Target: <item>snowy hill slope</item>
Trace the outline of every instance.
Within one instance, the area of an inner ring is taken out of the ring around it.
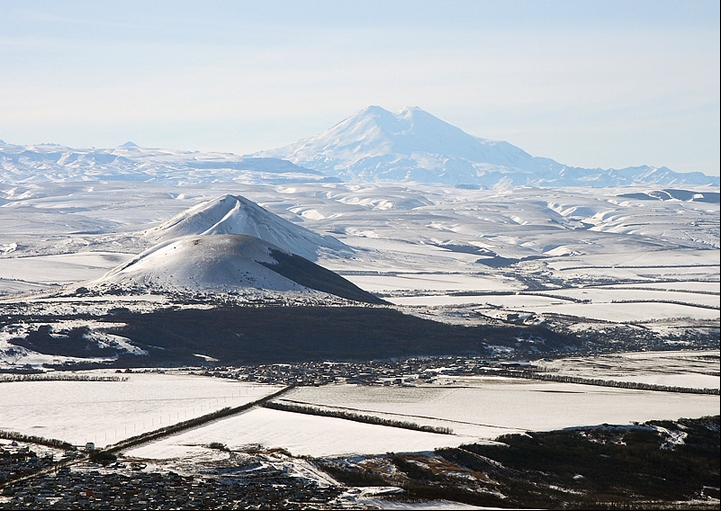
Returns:
[[[700,173],[681,174],[664,167],[641,166],[607,170],[569,167],[548,158],[533,157],[521,149],[506,142],[489,140],[475,137],[417,107],[405,108],[394,114],[377,106],[371,106],[355,114],[322,133],[281,148],[260,152],[254,156],[282,158],[299,165],[345,179],[373,181],[377,180],[410,181],[456,185],[492,186],[500,183],[508,185],[559,186],[587,186],[600,187],[636,184],[719,184],[719,178],[706,176]]]
[[[268,183],[311,182],[327,180],[324,175],[316,171],[301,168],[287,161],[271,158],[260,158],[244,157],[229,153],[206,153],[160,149],[142,148],[129,142],[113,149],[83,148],[79,149],[50,144],[27,146],[8,144],[0,141],[0,183],[12,183],[16,184],[44,182],[91,181],[131,181],[176,184],[223,182]]]
[[[383,302],[336,274],[311,262],[256,237],[236,234],[188,236],[160,243],[144,252],[127,263],[119,266],[102,276],[86,283],[85,287],[93,289],[122,289],[136,291],[140,289],[156,292],[186,292],[237,293],[254,292],[259,295],[266,291],[313,293],[319,291],[354,300],[376,303]]]
[[[295,224],[267,211],[255,203],[239,195],[225,195],[200,204],[182,212],[156,227],[146,232],[146,236],[156,240],[168,240],[183,236],[193,235],[242,234],[256,237],[278,246],[290,253],[312,260],[316,260],[320,251],[330,252],[339,255],[351,255],[352,249],[331,236],[323,236]]]

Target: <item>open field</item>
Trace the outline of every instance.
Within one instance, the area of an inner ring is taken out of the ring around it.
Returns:
[[[429,425],[451,427],[457,434],[491,439],[505,432],[542,431],[605,423],[622,424],[665,418],[675,415],[694,417],[714,414],[719,408],[719,396],[691,396],[673,393],[620,389],[561,383],[481,377],[477,378],[454,378],[453,388],[431,387],[382,388],[378,387],[328,386],[317,388],[297,388],[279,399],[283,401],[345,409],[360,413],[372,413]]]
[[[720,388],[719,367],[719,350],[708,351],[680,351],[624,353],[591,357],[575,357],[536,361],[534,365],[546,371],[562,375],[579,376],[584,378],[623,381],[630,381],[660,385],[696,388]]]
[[[231,449],[239,449],[245,446],[257,444],[270,448],[283,448],[295,455],[328,456],[332,455],[384,453],[389,451],[406,452],[431,450],[441,446],[455,446],[477,440],[470,436],[453,436],[359,423],[337,418],[321,417],[261,408],[243,414],[218,421],[190,431],[129,450],[126,454],[135,457],[157,459],[192,457],[207,450],[206,446],[212,442],[219,442]]]
[[[274,392],[278,387],[235,382],[185,374],[160,374],[156,372],[140,372],[117,374],[106,371],[87,371],[77,373],[83,375],[111,375],[128,379],[124,381],[34,381],[0,382],[0,430],[58,439],[77,445],[83,445],[90,440],[100,447],[118,442],[123,439],[230,406],[238,406]]]
[[[418,386],[366,386],[335,384],[313,387],[299,387],[276,399],[280,402],[379,417],[387,420],[452,429],[453,436],[354,422],[340,418],[311,416],[293,412],[255,408],[134,449],[132,455],[164,458],[199,454],[213,441],[235,448],[253,444],[284,448],[297,455],[329,456],[353,453],[378,454],[383,452],[424,450],[495,438],[506,433],[551,430],[608,423],[621,424],[673,417],[698,417],[718,413],[719,396],[629,389],[495,377],[445,375],[441,367],[433,383],[421,383],[417,374],[404,375]],[[0,429],[61,440],[81,445],[90,440],[101,446],[226,407],[238,406],[275,392],[280,386],[245,383],[175,371],[118,373],[103,370],[59,374],[71,377],[111,377],[119,381],[28,381],[0,382]],[[535,364],[552,374],[708,388],[718,387],[718,350],[625,354],[540,361]]]

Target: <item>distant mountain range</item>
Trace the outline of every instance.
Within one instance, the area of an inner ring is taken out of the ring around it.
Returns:
[[[29,146],[11,145],[0,141],[0,183],[22,183],[38,181],[99,180],[121,180],[167,182],[173,184],[216,182],[270,183],[317,182],[347,180],[415,182],[473,188],[501,186],[579,187],[712,185],[719,186],[719,177],[699,173],[677,173],[665,167],[638,166],[619,169],[584,168],[567,166],[549,158],[535,157],[508,142],[487,140],[473,136],[417,107],[405,108],[394,114],[378,106],[371,106],[355,114],[322,133],[287,146],[243,156],[226,153],[207,153],[141,148],[131,142],[112,149],[74,149],[52,144]]]
[[[317,171],[299,167],[286,160],[271,158],[259,158],[239,156],[231,153],[207,153],[150,148],[142,148],[131,142],[109,149],[87,148],[71,148],[53,144],[44,144],[29,146],[7,144],[0,140],[0,183],[16,183],[82,181],[102,180],[114,181],[158,182],[178,185],[217,182],[263,183],[276,184],[302,182],[337,181]]]
[[[288,160],[298,165],[346,180],[375,181],[379,180],[406,181],[489,187],[501,184],[512,186],[584,186],[597,187],[656,184],[661,185],[719,185],[719,177],[697,173],[677,173],[665,167],[638,166],[619,169],[591,169],[567,166],[548,158],[534,157],[512,144],[475,137],[417,107],[405,108],[394,114],[378,106],[371,106],[355,114],[322,133],[281,148],[256,153],[255,157],[274,157]]]

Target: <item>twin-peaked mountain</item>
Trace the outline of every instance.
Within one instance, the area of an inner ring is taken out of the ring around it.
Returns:
[[[534,157],[510,143],[475,137],[417,107],[402,109],[395,114],[377,106],[371,106],[353,115],[320,134],[280,148],[256,153],[256,157],[272,157],[286,159],[300,166],[347,180],[375,181],[382,180],[485,186],[501,184],[512,186],[576,186],[599,187],[639,184],[661,184],[665,185],[688,184],[719,184],[719,178],[706,176],[701,173],[676,173],[665,167],[638,166],[619,169],[591,169],[567,166],[548,158]]]

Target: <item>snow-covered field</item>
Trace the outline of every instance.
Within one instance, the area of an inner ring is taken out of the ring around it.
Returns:
[[[668,320],[677,319],[698,319],[719,320],[719,309],[711,309],[668,303],[645,302],[641,303],[616,303],[602,302],[589,304],[572,303],[543,305],[539,307],[523,307],[524,310],[540,313],[551,313],[600,320],[614,323],[641,322],[660,319]]]
[[[649,187],[547,189],[498,187],[478,190],[412,183],[329,183],[293,168],[283,184],[262,172],[200,169],[192,173],[147,165],[142,169],[148,179],[167,171],[176,177],[154,182],[108,180],[100,169],[76,172],[76,182],[56,176],[0,182],[0,296],[0,305],[23,301],[61,314],[77,309],[79,302],[45,301],[20,294],[94,280],[152,246],[154,229],[188,209],[229,194],[242,195],[286,220],[285,227],[301,226],[323,236],[338,251],[319,253],[319,264],[403,307],[438,307],[500,317],[507,312],[562,315],[600,320],[610,323],[642,323],[653,329],[719,324],[719,204],[707,201],[641,199],[628,195],[649,193]],[[133,455],[169,458],[217,441],[232,447],[258,443],[288,449],[295,454],[327,455],[357,452],[415,451],[497,436],[507,432],[718,414],[719,396],[643,391],[546,382],[481,378],[452,381],[433,387],[399,388],[336,386],[297,389],[282,398],[454,429],[455,437],[258,408],[133,450]],[[103,445],[226,406],[236,406],[272,392],[275,388],[179,374],[132,373],[125,382],[0,382],[0,428],[81,443],[88,441]],[[640,360],[631,357],[550,363],[549,369],[565,374],[683,386],[718,387],[718,372],[688,370],[701,362],[681,354]],[[94,303],[87,296],[82,307],[106,311],[115,305]],[[147,295],[140,308],[164,302]],[[3,350],[14,333],[0,331]],[[717,188],[698,186],[692,190],[717,193]],[[332,236],[351,249],[347,251],[326,236]],[[226,221],[225,213],[211,227]]]
[[[342,410],[394,420],[453,429],[454,435],[435,434],[384,426],[363,424],[338,418],[311,416],[297,413],[259,408],[132,449],[128,455],[158,459],[181,458],[198,454],[211,442],[220,442],[232,449],[254,444],[285,448],[295,455],[329,456],[354,453],[375,454],[391,451],[419,451],[471,442],[492,440],[502,434],[596,425],[604,423],[621,424],[673,417],[696,417],[718,413],[719,396],[621,389],[572,384],[485,377],[455,379],[452,385],[416,387],[372,387],[348,385],[297,388],[279,398],[279,402],[308,405],[331,411]]]
[[[625,424],[634,421],[641,422],[675,415],[694,417],[713,414],[718,411],[719,397],[621,389],[573,384],[484,377],[466,379],[456,378],[452,388],[401,387],[392,388],[345,386],[328,386],[317,388],[298,388],[285,395],[280,399],[325,406],[348,408],[359,413],[375,412],[388,417],[431,425],[440,425],[452,428],[458,434],[490,439],[507,432],[550,430],[579,425],[592,425],[604,423]]]
[[[341,410],[393,420],[453,429],[454,435],[436,434],[262,408],[256,408],[129,450],[128,455],[154,459],[185,458],[203,454],[211,442],[220,442],[233,449],[255,444],[283,448],[297,455],[327,456],[354,453],[376,454],[391,451],[418,451],[494,438],[508,433],[610,423],[625,424],[649,420],[714,415],[719,411],[719,396],[615,388],[492,377],[440,376],[435,384],[412,387],[337,385],[297,388],[277,399],[281,402],[309,405],[332,411]],[[89,441],[101,446],[228,406],[238,406],[274,392],[278,387],[192,375],[177,371],[120,373],[99,370],[76,373],[82,375],[127,377],[127,381],[46,381],[0,382],[0,429],[64,440],[81,445]],[[538,362],[545,370],[564,375],[718,389],[718,350],[621,354]]]
[[[313,416],[269,409],[260,408],[170,437],[129,450],[127,455],[148,458],[164,459],[193,455],[211,442],[223,443],[233,450],[247,445],[260,444],[270,448],[285,448],[295,455],[328,456],[344,454],[373,454],[389,452],[403,452],[424,451],[443,446],[455,446],[473,441],[473,437],[437,434],[354,422],[338,418]]]
[[[547,371],[563,375],[578,376],[586,378],[621,381],[630,381],[660,385],[696,388],[720,388],[719,367],[719,350],[704,350],[702,351],[676,351],[625,353],[600,355],[593,357],[574,357],[551,360],[540,360],[534,364]]]
[[[86,280],[89,274],[103,273],[131,259],[133,254],[106,252],[83,252],[77,253],[42,256],[4,258],[0,264],[0,282],[17,280],[34,283],[38,285],[47,284],[67,284]]]
[[[0,382],[0,430],[20,432],[24,434],[59,439],[78,445],[93,442],[100,447],[118,442],[123,439],[227,407],[238,406],[272,393],[279,388],[267,385],[257,385],[177,373],[138,372],[117,374],[110,371],[83,371],[79,375],[89,375],[127,377],[127,381],[38,381]]]

